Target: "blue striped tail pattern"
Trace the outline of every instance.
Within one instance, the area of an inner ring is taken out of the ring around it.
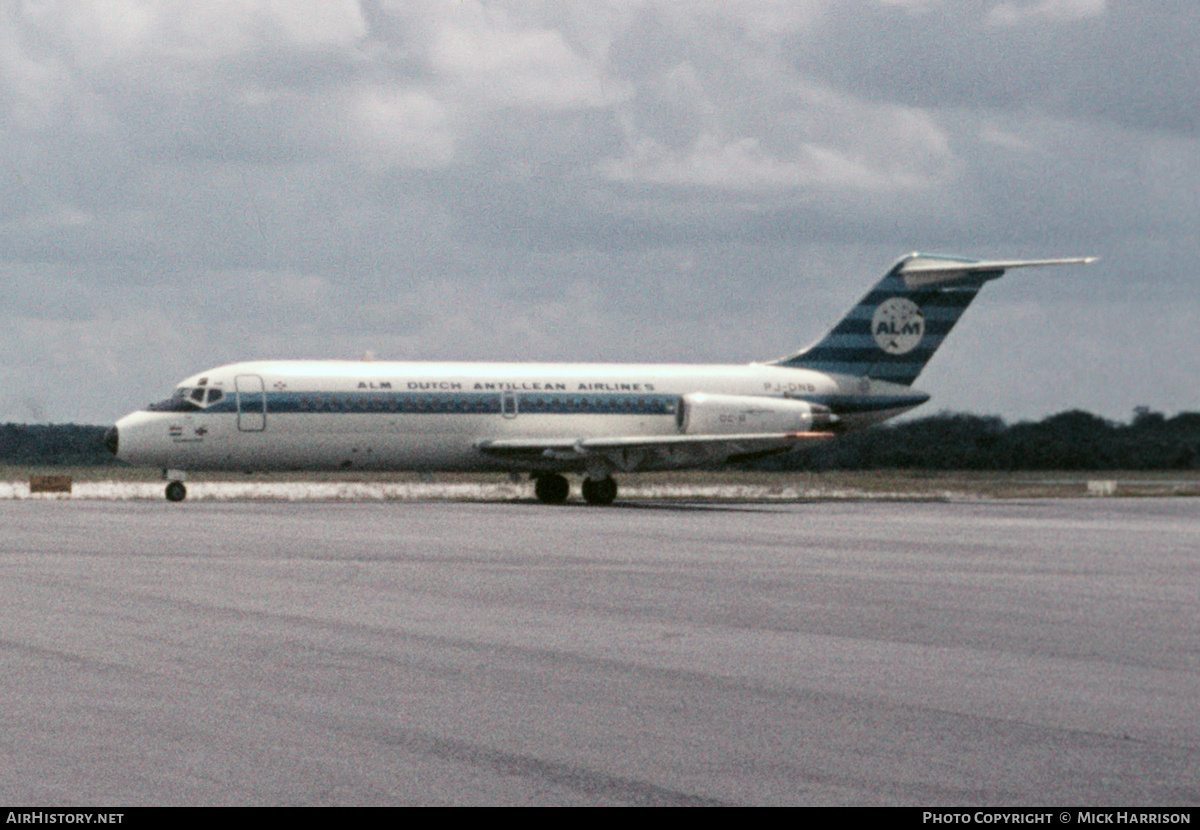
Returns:
[[[781,365],[911,385],[985,283],[1002,275],[1007,263],[989,263],[955,257],[923,255],[914,253],[899,260],[873,289],[820,341],[806,349],[776,362]]]

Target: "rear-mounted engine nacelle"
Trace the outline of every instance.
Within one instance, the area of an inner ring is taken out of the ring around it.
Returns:
[[[734,434],[807,432],[830,423],[831,417],[827,407],[793,399],[696,393],[689,393],[681,397],[677,411],[677,424],[680,432],[686,434]]]

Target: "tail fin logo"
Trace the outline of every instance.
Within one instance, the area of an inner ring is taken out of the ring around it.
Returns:
[[[881,303],[876,309],[872,319],[871,330],[877,345],[884,352],[894,355],[902,355],[915,349],[922,339],[925,331],[925,321],[920,309],[913,301],[903,297],[892,297]]]

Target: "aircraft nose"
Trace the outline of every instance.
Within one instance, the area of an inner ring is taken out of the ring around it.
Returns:
[[[117,426],[111,426],[106,432],[104,436],[104,446],[115,456],[117,455],[119,446],[119,432]]]

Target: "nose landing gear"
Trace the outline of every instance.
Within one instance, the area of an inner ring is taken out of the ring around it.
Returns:
[[[162,470],[163,478],[169,482],[165,489],[165,496],[168,501],[175,502],[183,501],[186,497],[187,491],[183,481],[185,477],[185,472],[181,470],[167,468]]]

